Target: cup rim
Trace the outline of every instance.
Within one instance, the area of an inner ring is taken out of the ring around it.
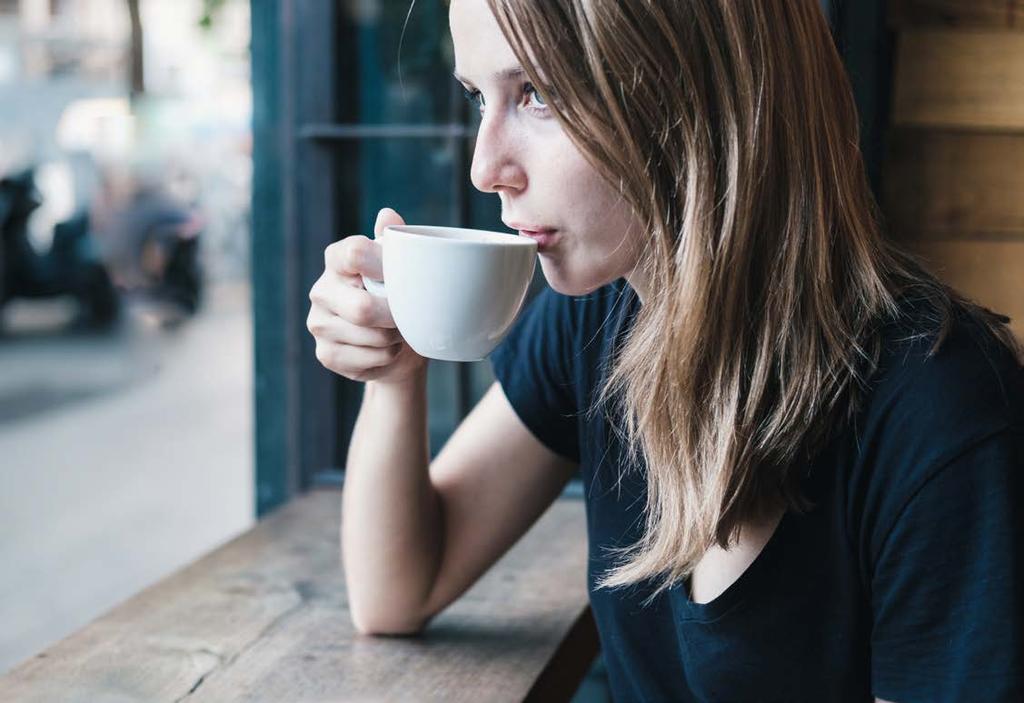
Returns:
[[[444,242],[452,246],[487,246],[492,245],[494,241],[484,241],[444,237],[410,230],[414,229],[423,230],[442,230],[449,231],[456,230],[466,232],[478,233],[489,237],[500,236],[505,236],[509,239],[501,244],[505,246],[531,248],[536,250],[538,244],[535,240],[512,233],[507,233],[470,228],[436,225],[421,225],[408,224],[404,225],[388,225],[382,233],[392,229],[407,236]]]

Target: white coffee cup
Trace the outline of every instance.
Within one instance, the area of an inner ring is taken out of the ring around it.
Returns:
[[[485,358],[504,338],[518,315],[532,278],[536,262],[536,241],[517,235],[471,229],[437,226],[397,225],[388,227],[377,238],[383,249],[383,282],[362,277],[364,285],[371,294],[386,298],[396,325],[405,340],[420,356],[449,361],[475,361]]]

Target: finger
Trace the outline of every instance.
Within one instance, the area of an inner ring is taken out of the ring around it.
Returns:
[[[354,235],[329,245],[325,251],[325,269],[341,277],[346,285],[354,287],[363,287],[362,276],[383,281],[382,260],[382,250],[379,243],[361,235]]]
[[[347,274],[338,274],[326,269],[310,290],[309,297],[312,304],[311,311],[320,308],[333,315],[339,315],[341,311],[338,301],[350,294],[351,288],[362,289],[362,285],[358,278]]]
[[[323,366],[343,375],[354,375],[392,363],[400,354],[402,345],[398,344],[383,348],[374,348],[318,341],[316,345],[316,358]]]
[[[386,227],[394,225],[402,225],[406,224],[403,218],[394,210],[390,208],[382,208],[378,213],[374,228],[375,237],[379,237]]]
[[[332,302],[332,311],[341,318],[355,325],[363,327],[386,328],[395,328],[396,326],[386,299],[372,295],[364,290],[347,289],[345,295],[335,298]]]
[[[379,348],[388,347],[402,342],[403,338],[397,329],[389,328],[361,327],[330,313],[322,308],[314,307],[307,318],[307,327],[312,335],[319,341],[323,341],[360,346]]]
[[[341,276],[357,278],[365,272],[365,262],[370,258],[376,255],[379,245],[363,235],[352,235],[327,246],[324,253],[325,270]]]
[[[362,247],[360,260],[362,275],[374,280],[381,281],[384,279],[383,270],[383,255],[382,248],[379,242],[371,240],[367,240],[367,246]],[[360,278],[360,286],[362,286],[362,282]]]

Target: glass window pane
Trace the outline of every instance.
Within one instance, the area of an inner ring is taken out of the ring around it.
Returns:
[[[445,4],[440,0],[351,0],[342,5],[342,21],[351,23],[355,29],[356,46],[355,51],[360,69],[357,93],[360,107],[358,121],[368,124],[405,123],[422,124],[448,122],[450,115],[451,98],[459,84],[451,77],[451,58],[452,52]],[[342,86],[341,99],[347,99],[353,92],[353,85]],[[457,92],[461,100],[461,87]]]

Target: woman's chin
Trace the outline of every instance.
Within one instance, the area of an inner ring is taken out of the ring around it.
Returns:
[[[590,293],[611,281],[596,281],[591,277],[584,278],[577,276],[567,275],[566,271],[560,267],[545,265],[542,258],[541,266],[542,272],[549,287],[560,294],[570,296],[582,296]]]

